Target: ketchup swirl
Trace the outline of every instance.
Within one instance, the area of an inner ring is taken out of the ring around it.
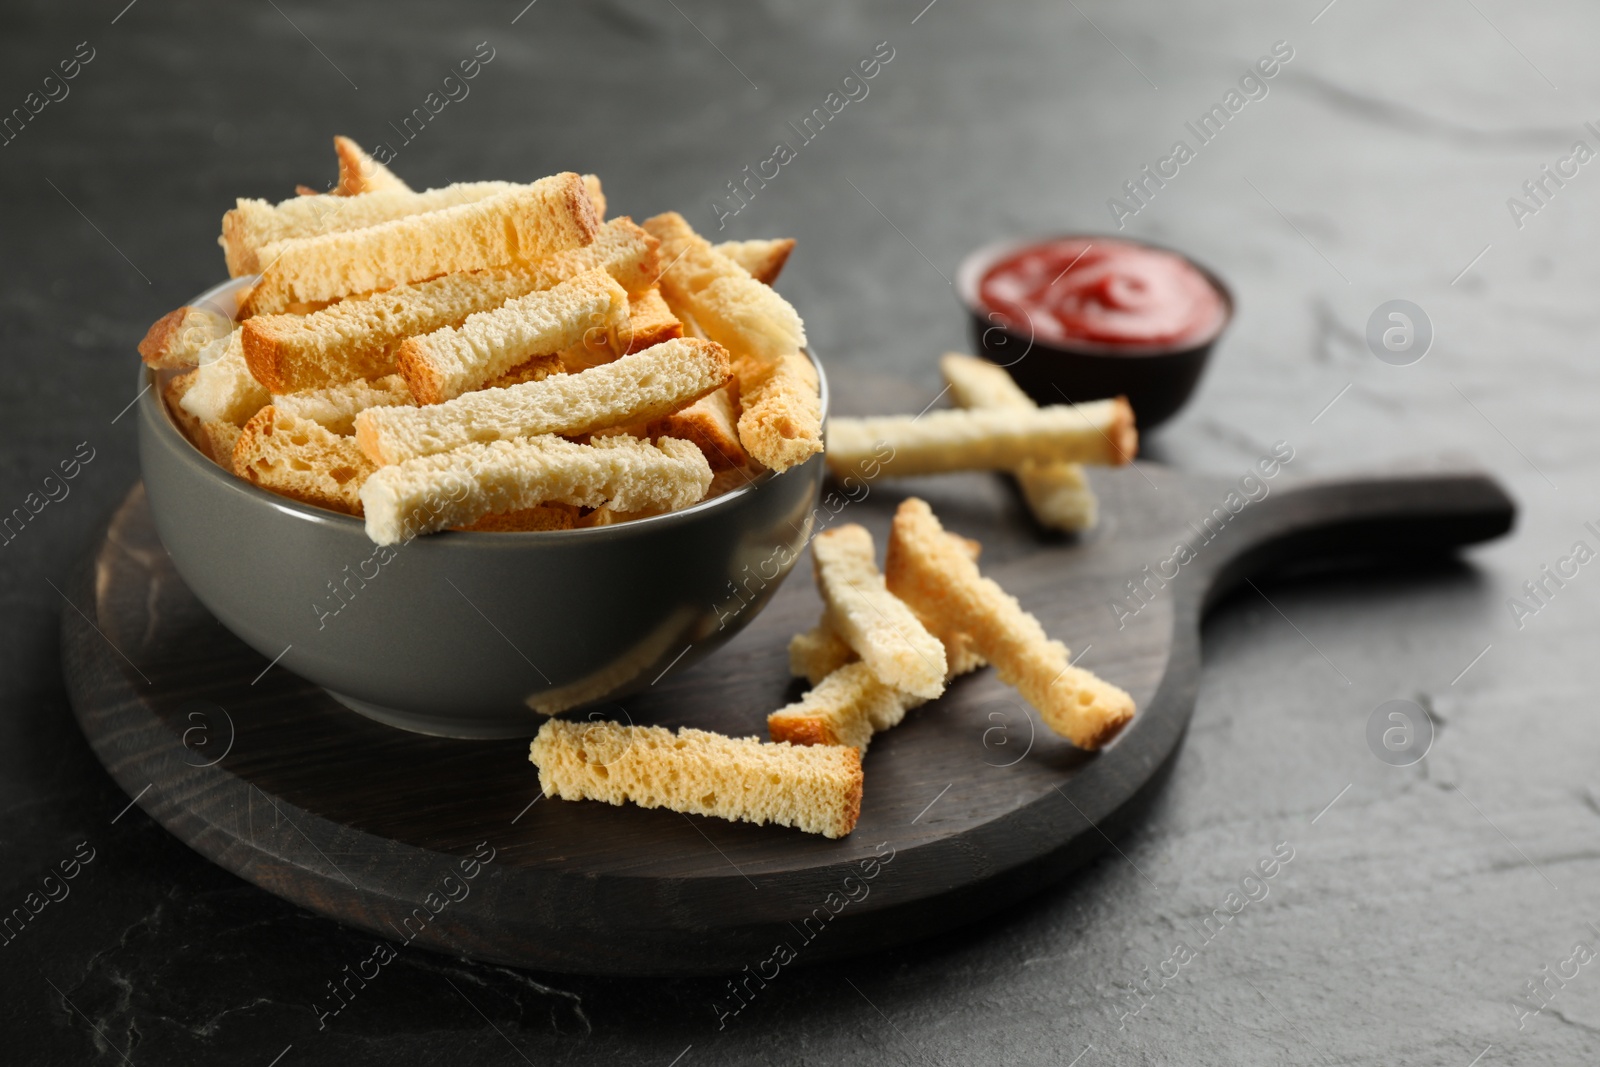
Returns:
[[[1011,331],[1049,343],[1080,342],[1113,347],[1179,349],[1209,341],[1222,326],[1227,313],[1221,295],[1205,275],[1179,255],[1131,242],[1098,237],[1059,239],[1025,247],[991,266],[980,282],[979,297]]]

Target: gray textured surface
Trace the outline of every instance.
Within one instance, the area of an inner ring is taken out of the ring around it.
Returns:
[[[1594,167],[1586,167],[1519,231],[1504,202],[1579,137],[1600,85],[1590,54],[1600,17],[1578,2],[1521,9],[1504,2],[1309,5],[1009,5],[1005,15],[957,0],[872,7],[556,2],[459,5],[235,5],[225,12],[148,0],[76,6],[10,5],[0,46],[0,106],[13,107],[86,37],[97,57],[0,157],[1,505],[12,508],[85,439],[96,458],[0,555],[6,641],[0,644],[0,909],[14,908],[84,839],[98,851],[70,888],[0,951],[7,1054],[36,1063],[271,1063],[366,1062],[707,1063],[1014,1062],[1145,1063],[1423,1063],[1550,1063],[1592,1060],[1600,1043],[1600,972],[1587,965],[1520,1031],[1510,998],[1595,933],[1600,794],[1593,792],[1596,568],[1587,566],[1519,631],[1505,601],[1596,520]],[[327,181],[331,133],[376,142],[486,38],[497,57],[394,163],[417,186],[572,168],[602,173],[617,213],[675,208],[712,227],[711,199],[884,39],[894,60],[727,228],[735,236],[794,234],[802,240],[783,282],[832,369],[904,378],[908,410],[935,390],[934,354],[966,342],[946,277],[967,248],[1009,232],[1108,228],[1105,200],[1279,39],[1297,50],[1290,66],[1129,225],[1129,232],[1190,250],[1232,281],[1241,311],[1194,403],[1150,451],[1192,469],[1239,473],[1275,439],[1293,441],[1307,470],[1331,470],[1455,448],[1476,455],[1525,505],[1519,531],[1457,566],[1279,583],[1222,606],[1207,631],[1208,666],[1188,748],[1151,820],[1081,878],[998,922],[908,951],[828,970],[786,972],[720,1033],[711,1009],[718,983],[578,981],[405,955],[320,1033],[309,1003],[371,945],[212,869],[147,821],[102,774],[69,720],[56,664],[57,587],[98,519],[134,476],[130,349],[152,319],[221,275],[213,234],[228,199]],[[1297,850],[1271,888],[1119,1031],[1123,996],[1279,841]],[[1370,710],[1396,695],[1429,702],[1442,728],[1427,760],[1400,771],[1373,758],[1363,738]],[[1430,356],[1408,369],[1379,364],[1360,339],[1370,310],[1400,296],[1427,309],[1439,334]]]

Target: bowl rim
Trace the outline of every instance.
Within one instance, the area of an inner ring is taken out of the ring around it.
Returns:
[[[141,419],[147,420],[166,445],[175,447],[187,466],[226,489],[291,517],[366,537],[364,520],[280,495],[254,485],[224,469],[199,450],[177,424],[166,404],[164,385],[183,370],[161,370],[141,363],[139,371]],[[514,546],[555,539],[568,542],[577,537],[600,540],[631,536],[635,533],[684,523],[753,493],[781,475],[769,469],[757,474],[745,485],[683,509],[611,525],[547,531],[477,531],[445,529],[425,536],[433,543],[442,538],[460,547]],[[236,301],[229,298],[252,282],[255,276],[243,275],[217,284],[187,301],[188,306],[204,306],[232,318]],[[801,350],[814,367],[818,377],[822,423],[826,424],[830,405],[830,391],[826,371],[809,346]]]
[[[1236,312],[1236,303],[1232,290],[1213,269],[1183,251],[1160,243],[1106,232],[1077,231],[998,239],[987,243],[968,253],[958,264],[954,287],[958,300],[974,318],[1027,344],[1073,355],[1126,358],[1174,356],[1202,350],[1214,345],[1231,324]],[[1046,341],[1034,336],[1026,337],[1010,327],[998,311],[983,303],[978,293],[982,277],[1000,259],[1024,248],[1069,239],[1115,242],[1143,247],[1173,255],[1187,263],[1204,277],[1222,299],[1224,312],[1215,330],[1196,341],[1182,345],[1119,345],[1082,341]]]

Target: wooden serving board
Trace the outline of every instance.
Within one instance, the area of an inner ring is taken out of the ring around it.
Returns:
[[[550,971],[671,975],[755,970],[785,945],[805,963],[869,952],[973,921],[1049,884],[1100,852],[1142,809],[1174,760],[1195,702],[1204,607],[1242,579],[1291,561],[1448,549],[1505,533],[1514,505],[1488,476],[1447,470],[1295,485],[1287,468],[1267,483],[1270,494],[1232,514],[1225,509],[1232,482],[1194,478],[1145,464],[1096,475],[1102,526],[1082,540],[1055,538],[1034,527],[1003,477],[974,475],[880,484],[825,523],[863,522],[883,545],[893,507],[912,491],[927,498],[950,529],[985,542],[983,566],[1093,669],[1134,694],[1138,717],[1108,750],[1088,755],[1053,735],[991,669],[968,676],[870,746],[861,822],[844,840],[654,810],[542,799],[525,741],[456,741],[409,734],[369,721],[255,653],[222,628],[183,586],[156,537],[142,487],[135,487],[113,516],[70,591],[78,611],[63,612],[63,658],[76,714],[100,761],[144,810],[200,853],[260,887],[342,922],[453,954]],[[801,692],[787,672],[786,640],[816,621],[819,606],[804,559],[769,607],[718,655],[597,713],[627,721],[765,735],[764,716]],[[1194,556],[1146,602],[1128,599],[1126,583],[1166,567],[1180,540],[1194,545]],[[1211,518],[1211,541],[1191,526]]]

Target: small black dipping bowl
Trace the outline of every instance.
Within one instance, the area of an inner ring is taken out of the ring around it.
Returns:
[[[1187,401],[1197,385],[1215,343],[1231,321],[1235,307],[1231,291],[1212,271],[1176,250],[1112,235],[1075,234],[1058,237],[1038,237],[995,242],[968,255],[958,269],[955,289],[971,316],[973,341],[981,356],[1007,369],[1019,386],[1039,405],[1084,402],[1126,395],[1142,434],[1170,419]],[[1143,246],[1180,256],[1210,282],[1223,301],[1224,315],[1216,331],[1198,344],[1180,349],[1164,346],[1103,345],[1086,342],[1067,344],[1043,341],[1012,330],[1000,315],[982,303],[979,292],[981,280],[994,265],[1029,246],[1065,238],[1114,241]]]

